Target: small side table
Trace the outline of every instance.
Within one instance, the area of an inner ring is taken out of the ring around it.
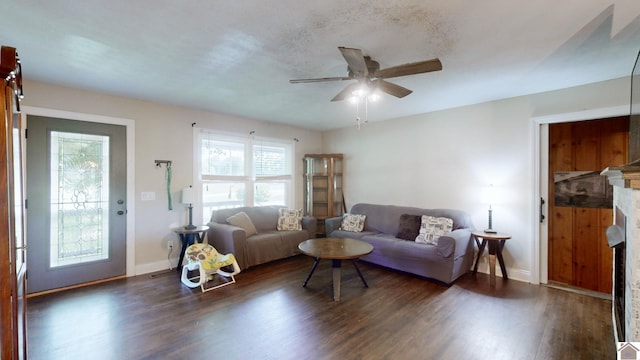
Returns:
[[[472,234],[478,247],[478,252],[473,272],[477,273],[478,264],[488,240],[489,263],[490,273],[490,284],[494,286],[496,282],[495,263],[496,258],[497,256],[501,271],[504,279],[508,279],[507,273],[502,254],[502,250],[506,241],[512,237],[505,233],[489,233],[482,231],[473,231]],[[480,237],[483,240],[480,242]]]
[[[182,245],[180,256],[177,268],[178,271],[181,271],[183,259],[188,246],[193,244],[197,239],[197,242],[202,243],[205,236],[208,229],[209,231],[209,226],[198,226],[193,229],[187,229],[183,226],[174,228],[172,230],[179,235]]]

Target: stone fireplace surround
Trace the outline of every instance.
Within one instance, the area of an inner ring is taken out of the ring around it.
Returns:
[[[624,322],[623,326],[624,334],[619,334],[620,324],[615,324],[614,328],[616,332],[616,341],[623,342],[640,342],[640,160],[626,165],[606,168],[601,174],[608,177],[610,183],[614,188],[614,213],[613,226],[606,232],[611,243],[611,233],[623,232],[626,241],[622,247],[615,247],[614,252],[623,249],[625,262],[624,283]],[[612,298],[612,313],[614,324],[616,321],[616,278],[614,282]],[[613,272],[615,278],[616,271],[614,267]]]

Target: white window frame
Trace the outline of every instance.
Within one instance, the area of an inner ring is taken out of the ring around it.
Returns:
[[[245,189],[243,204],[233,207],[246,206],[253,206],[255,199],[255,185],[261,183],[276,182],[285,183],[285,203],[281,205],[291,208],[294,203],[295,185],[294,179],[295,169],[295,144],[292,140],[232,134],[204,128],[194,128],[194,186],[198,193],[199,207],[194,216],[201,219],[206,223],[210,220],[212,203],[205,203],[202,191],[204,185],[208,182],[227,182],[243,184]],[[244,175],[240,176],[212,175],[204,175],[202,169],[201,143],[204,135],[211,139],[242,144],[244,148]],[[253,156],[254,146],[281,146],[285,148],[287,160],[288,174],[273,176],[259,176],[254,175]]]

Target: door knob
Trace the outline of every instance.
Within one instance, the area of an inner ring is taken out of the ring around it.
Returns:
[[[118,210],[117,213],[119,215],[123,215],[124,213],[124,211],[122,210]]]

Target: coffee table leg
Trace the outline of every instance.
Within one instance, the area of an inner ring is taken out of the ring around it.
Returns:
[[[314,264],[313,264],[311,269],[305,281],[304,282],[303,287],[307,287],[306,286],[308,282],[315,270],[318,265],[320,258],[315,258]]]
[[[333,285],[334,301],[339,301],[340,299],[340,292],[341,270],[341,260],[339,259],[333,259],[332,261],[333,279]]]
[[[368,288],[368,285],[363,276],[357,264],[357,259],[355,259],[352,261],[355,268],[364,285],[365,288]]]

